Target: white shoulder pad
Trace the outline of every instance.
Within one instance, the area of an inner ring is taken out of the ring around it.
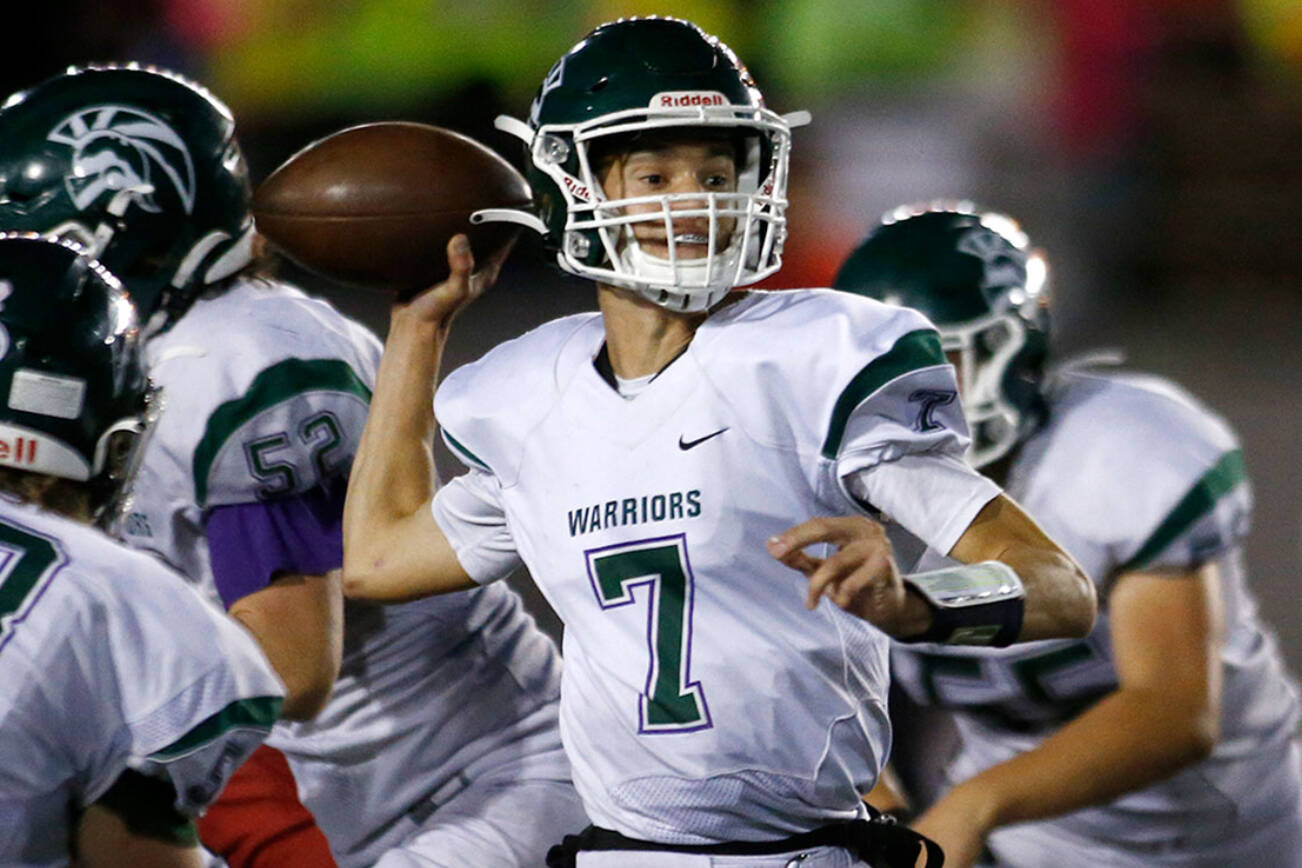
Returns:
[[[150,342],[151,374],[163,389],[164,410],[154,436],[192,478],[195,502],[204,507],[240,503],[300,493],[348,467],[363,429],[381,349],[376,337],[326,304],[283,284],[267,281],[238,282],[222,294],[198,301],[172,329]]]
[[[598,313],[573,315],[548,322],[519,337],[498,345],[478,360],[454,370],[439,387],[435,397],[435,412],[443,439],[455,455],[469,467],[494,473],[503,484],[512,485],[525,436],[553,405],[563,386],[581,365],[592,361],[588,350],[597,351],[604,333]]]
[[[244,393],[217,406],[209,416],[194,450],[192,464],[196,502],[204,508],[300,494],[347,470],[353,458],[366,421],[371,391],[370,386],[348,363],[340,359],[284,359],[256,375]]]
[[[941,371],[939,384],[953,390],[953,380],[933,325],[915,311],[832,290],[789,290],[757,293],[713,315],[697,337],[709,359],[706,368],[720,394],[742,411],[750,410],[751,435],[763,442],[790,448],[833,462],[855,445],[853,419],[857,409],[893,381],[916,372]],[[906,410],[916,417],[919,406]]]
[[[1027,486],[1023,498],[1032,509],[1039,502],[1070,504],[1073,517],[1085,536],[1106,547],[1116,572],[1159,567],[1187,568],[1215,556],[1236,544],[1248,530],[1252,497],[1237,439],[1226,423],[1177,385],[1153,376],[1119,373],[1080,372],[1066,375],[1050,395],[1050,411],[1046,427],[1027,444],[1023,461],[1033,472],[1019,483]]]

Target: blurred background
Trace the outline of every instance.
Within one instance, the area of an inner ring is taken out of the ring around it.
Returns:
[[[18,28],[0,62],[0,83],[6,92],[35,83],[71,63],[130,59],[168,66],[202,80],[233,107],[256,182],[309,141],[353,123],[384,119],[416,120],[447,126],[477,137],[519,164],[519,148],[491,126],[499,111],[521,116],[551,63],[596,23],[625,15],[660,13],[690,18],[737,49],[777,111],[807,108],[816,120],[795,136],[787,265],[769,286],[823,286],[877,216],[901,202],[959,196],[1014,215],[1050,256],[1059,357],[1093,347],[1121,347],[1132,366],[1176,379],[1230,420],[1242,437],[1259,504],[1248,553],[1254,587],[1296,673],[1302,670],[1302,445],[1302,0],[702,0],[677,2],[501,0],[47,0],[26,9],[35,29]],[[544,262],[538,243],[523,240],[498,287],[458,321],[448,359],[448,369],[546,319],[595,306],[589,286],[569,280]],[[387,319],[384,299],[297,277],[382,333]],[[550,630],[558,626],[533,594],[530,603]],[[460,471],[444,453],[444,474]]]

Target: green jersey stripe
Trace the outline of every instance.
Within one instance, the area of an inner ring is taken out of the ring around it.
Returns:
[[[262,696],[234,701],[197,725],[175,742],[150,755],[151,760],[167,761],[182,756],[210,743],[233,729],[247,728],[269,730],[279,717],[283,702],[282,698],[274,696]]]
[[[827,435],[820,452],[825,458],[835,459],[839,451],[846,427],[852,413],[864,400],[890,381],[915,370],[947,364],[947,360],[941,347],[938,333],[930,329],[920,329],[908,333],[899,338],[888,352],[876,358],[859,371],[842,392],[835,404]]]
[[[450,447],[460,455],[464,461],[491,473],[491,469],[475,454],[449,433],[445,430],[442,430],[443,437]]]
[[[290,358],[275,364],[259,373],[243,395],[219,405],[209,419],[203,435],[194,453],[193,465],[197,504],[205,505],[212,465],[228,439],[245,424],[260,413],[296,395],[316,391],[330,391],[352,394],[369,404],[372,391],[347,363],[338,359],[306,359]]]
[[[1225,454],[1191,488],[1132,557],[1118,569],[1118,574],[1139,569],[1162,552],[1183,534],[1214,509],[1220,498],[1234,489],[1246,480],[1242,451],[1236,449]]]

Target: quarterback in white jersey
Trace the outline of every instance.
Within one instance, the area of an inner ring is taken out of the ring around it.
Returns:
[[[263,741],[279,713],[284,690],[252,638],[154,559],[126,548],[91,525],[111,513],[145,425],[149,389],[135,316],[120,286],[103,268],[68,246],[30,236],[0,235],[0,271],[6,276],[4,305],[0,310],[0,390],[9,397],[0,413],[0,863],[8,866],[125,865],[193,866],[199,856],[191,819],[218,795],[232,771]]]
[[[70,71],[27,92],[0,111],[0,131],[13,149],[65,116],[92,120],[138,150],[112,154],[113,160],[148,155],[152,180],[127,197],[87,174],[85,201],[68,199],[58,173],[46,205],[20,214],[0,209],[0,217],[45,229],[85,230],[86,241],[121,259],[124,281],[154,322],[147,353],[151,375],[162,389],[166,406],[143,456],[137,491],[122,527],[127,540],[175,565],[203,594],[252,630],[289,687],[283,720],[269,741],[288,761],[298,792],[341,866],[453,864],[503,866],[540,861],[557,830],[577,830],[584,822],[558,732],[559,662],[555,648],[505,585],[407,605],[342,605],[339,576],[344,485],[366,416],[381,349],[376,337],[329,306],[259,272],[252,262],[248,186],[226,107],[194,83],[162,71],[121,66]],[[283,827],[250,829],[266,819],[240,810],[269,786],[242,777],[199,828],[206,842],[232,865],[327,865],[331,859],[317,838],[290,838]],[[97,146],[80,142],[70,172]],[[272,776],[276,767],[261,754],[255,761]],[[145,256],[152,243],[169,254]]]
[[[728,289],[773,273],[782,236],[789,120],[767,110],[732,52],[687,21],[628,18],[596,29],[553,68],[534,107],[532,126],[503,121],[532,142],[532,184],[562,267],[597,281],[600,312],[552,321],[448,376],[434,405],[445,439],[470,470],[434,493],[428,483],[429,400],[449,317],[494,277],[494,262],[475,278],[465,237],[452,239],[449,281],[396,308],[345,510],[345,593],[366,598],[411,597],[493,582],[522,561],[566,625],[560,728],[592,827],[553,852],[549,865],[915,864],[919,839],[891,854],[887,841],[904,835],[866,817],[858,792],[873,782],[891,747],[885,704],[888,635],[985,642],[1084,634],[1093,618],[1089,580],[999,490],[963,464],[967,433],[958,410],[912,397],[956,387],[933,328],[917,314],[821,290],[727,296]],[[976,566],[950,572],[946,591],[901,581],[882,531],[861,509],[888,511],[938,548]]]
[[[976,433],[971,460],[999,480],[1098,580],[1102,611],[1093,632],[1082,641],[1040,642],[1002,651],[900,645],[893,650],[893,674],[916,702],[953,709],[962,747],[947,772],[957,786],[917,823],[943,843],[959,866],[971,864],[985,834],[999,866],[1302,866],[1302,778],[1294,736],[1299,718],[1298,693],[1245,585],[1240,545],[1249,525],[1251,497],[1239,444],[1225,423],[1176,386],[1157,378],[1077,366],[1045,377],[1047,323],[1043,261],[1011,219],[955,204],[901,210],[887,218],[848,259],[837,279],[838,287],[922,310],[938,324],[947,349],[958,358],[963,402]],[[944,565],[945,558],[933,546],[921,554],[920,569]]]

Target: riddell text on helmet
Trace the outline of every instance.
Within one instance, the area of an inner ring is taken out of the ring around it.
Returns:
[[[706,106],[724,106],[730,104],[729,100],[721,93],[716,91],[672,91],[658,93],[651,100],[651,107],[666,108],[676,108]]]

